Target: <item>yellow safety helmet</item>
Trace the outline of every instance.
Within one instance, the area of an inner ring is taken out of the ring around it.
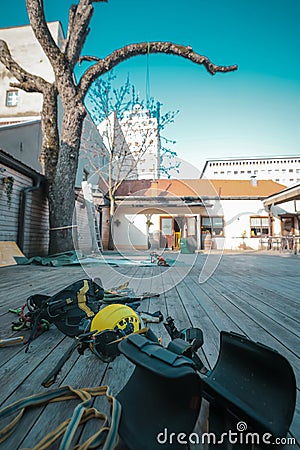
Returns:
[[[141,320],[134,310],[126,305],[120,304],[112,304],[105,307],[98,312],[92,319],[90,331],[96,331],[100,332],[106,330],[122,330],[126,334],[138,331],[142,328]]]

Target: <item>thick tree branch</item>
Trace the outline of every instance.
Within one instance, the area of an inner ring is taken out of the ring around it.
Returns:
[[[43,93],[46,87],[50,85],[47,81],[40,77],[35,75],[31,74],[22,68],[12,57],[5,41],[0,40],[0,61],[11,74],[16,78],[19,83],[11,83],[12,86],[20,88],[28,92],[36,92]]]
[[[228,72],[237,70],[237,65],[227,66],[219,66],[212,63],[207,57],[194,52],[190,46],[179,45],[171,42],[143,42],[145,43],[129,44],[113,52],[105,58],[100,60],[86,71],[80,80],[79,87],[84,96],[93,82],[100,76],[107,72],[120,63],[132,57],[149,53],[161,53],[175,55],[188,59],[196,64],[203,65],[209,73],[213,75],[218,72]],[[91,61],[93,57],[82,57],[81,60],[87,60]]]
[[[80,0],[77,6],[72,5],[70,9],[69,17],[68,34],[67,42],[65,52],[66,57],[70,64],[73,69],[78,60],[82,49],[89,31],[88,26],[94,11],[91,0]]]
[[[55,71],[55,68],[59,65],[61,70],[63,69],[59,63],[62,59],[62,54],[59,48],[56,44],[53,38],[47,25],[44,12],[43,1],[41,0],[26,0],[27,9],[30,22],[32,28],[35,35],[37,39],[41,45]]]
[[[65,53],[67,48],[73,26],[75,14],[76,13],[77,5],[72,4],[69,9],[68,27],[67,32],[67,36],[61,49],[62,52]]]
[[[75,105],[76,104],[82,105],[81,98],[77,99],[77,92],[74,80],[73,69],[64,55],[56,44],[50,32],[46,22],[43,5],[43,0],[26,0],[27,8],[31,26],[37,39],[42,47],[51,64],[55,74],[56,84],[58,91],[63,103],[64,107],[71,102]]]

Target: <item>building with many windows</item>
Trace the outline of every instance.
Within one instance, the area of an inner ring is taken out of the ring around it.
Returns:
[[[150,113],[148,109],[144,109],[137,103],[132,111],[125,111],[122,119],[120,122],[123,134],[133,157],[138,160],[137,168],[138,178],[141,179],[156,179],[160,177],[160,142],[157,119],[150,116]]]
[[[288,186],[300,182],[300,155],[298,156],[266,157],[261,157],[214,159],[209,160],[206,162],[202,172],[200,178],[217,179],[243,180],[252,178],[258,180],[272,180],[283,185]]]
[[[138,179],[155,179],[160,178],[160,142],[157,119],[150,116],[149,109],[144,109],[137,103],[132,110],[125,111],[121,120],[118,119],[116,113],[112,112],[108,117],[98,124],[97,128],[102,137],[105,145],[109,152],[114,157],[112,170],[116,174],[115,179],[119,179],[128,174],[125,178]]]

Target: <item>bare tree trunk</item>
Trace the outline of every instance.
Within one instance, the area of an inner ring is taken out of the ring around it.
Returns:
[[[109,233],[108,246],[108,250],[114,250],[115,248],[113,236],[114,215],[115,209],[115,200],[113,195],[110,195],[110,208],[109,227]]]
[[[73,105],[64,111],[63,122],[63,129],[60,142],[59,153],[54,177],[49,179],[49,211],[50,233],[49,254],[67,251],[74,249],[73,234],[75,224],[73,222],[75,203],[75,193],[74,188],[75,184],[81,133],[85,115],[85,111],[77,105]]]

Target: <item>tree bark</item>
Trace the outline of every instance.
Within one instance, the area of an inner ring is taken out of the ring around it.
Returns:
[[[114,194],[110,193],[109,195],[110,199],[110,208],[109,227],[109,231],[108,246],[108,250],[114,250],[115,248],[113,236],[114,217],[115,209],[115,199]]]
[[[85,110],[75,105],[64,111],[63,120],[63,126],[59,149],[58,159],[54,178],[49,184],[49,202],[50,224],[50,239],[49,254],[66,251],[74,249],[73,232],[76,225],[74,222],[75,194],[75,184],[80,144],[80,138],[85,114]]]

